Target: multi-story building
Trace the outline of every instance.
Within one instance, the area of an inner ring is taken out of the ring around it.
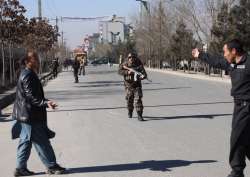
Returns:
[[[126,38],[125,35],[125,17],[113,17],[113,19],[108,21],[100,21],[99,23],[99,27],[100,39],[99,37],[100,42],[104,43],[108,43],[117,44],[118,42],[119,41],[124,42]]]
[[[89,41],[90,45],[89,48],[91,51],[95,51],[95,49],[97,45],[100,41],[99,42],[100,34],[98,33],[93,33],[93,35],[89,36]]]

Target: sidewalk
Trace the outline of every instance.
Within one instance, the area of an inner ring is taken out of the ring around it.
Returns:
[[[183,71],[176,71],[165,69],[146,68],[146,70],[150,71],[163,73],[168,74],[175,75],[177,76],[190,78],[204,80],[210,81],[221,82],[231,84],[231,81],[229,76],[220,77],[216,76],[211,76],[205,75],[198,73],[186,73],[188,72],[184,73]]]
[[[1,94],[0,93],[0,116],[2,115],[2,111],[1,110],[8,106],[9,105],[14,101],[15,97],[16,88],[15,88],[13,89],[12,89]]]

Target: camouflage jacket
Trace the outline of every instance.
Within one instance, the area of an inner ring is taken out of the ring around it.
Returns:
[[[144,67],[142,63],[138,58],[135,63],[132,64],[132,65],[127,62],[125,62],[122,64],[120,64],[118,73],[123,76],[124,76],[124,82],[126,87],[141,87],[141,80],[147,78],[147,74]],[[125,66],[132,69],[136,70],[138,72],[142,73],[145,77],[143,79],[138,76],[137,77],[136,81],[134,75],[136,74],[132,73],[128,73],[129,70],[126,69],[122,66]]]

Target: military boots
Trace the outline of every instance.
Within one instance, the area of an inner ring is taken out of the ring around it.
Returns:
[[[144,112],[140,111],[137,111],[138,119],[140,121],[144,121],[142,114]]]
[[[132,118],[133,114],[133,110],[128,110],[128,118]]]

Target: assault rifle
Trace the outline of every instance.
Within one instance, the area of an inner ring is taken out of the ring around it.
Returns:
[[[145,79],[149,81],[150,82],[152,82],[152,80],[148,79],[145,75],[140,72],[136,71],[136,69],[130,68],[126,66],[123,66],[124,69],[129,70],[129,71],[134,73],[134,81],[137,81],[138,80],[138,76],[143,79]]]

